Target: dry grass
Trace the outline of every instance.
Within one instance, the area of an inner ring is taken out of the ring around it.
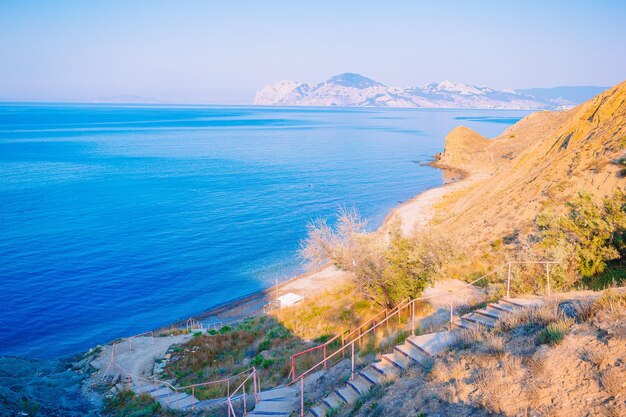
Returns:
[[[604,293],[593,305],[593,314],[589,315],[596,315],[599,313],[603,313],[605,319],[616,319],[622,316],[626,308],[626,292],[619,292],[614,289],[607,289]]]
[[[497,322],[495,328],[496,333],[506,332],[521,326],[533,326],[544,327],[563,318],[562,314],[558,311],[558,304],[555,302],[548,302],[538,306],[516,310],[509,314],[504,315],[504,317]]]
[[[574,304],[574,307],[576,315],[579,320],[584,322],[589,320],[593,316],[595,309],[595,302],[592,300],[583,300],[578,304]]]
[[[516,378],[520,377],[524,372],[524,368],[522,364],[522,359],[516,356],[508,355],[502,362],[502,368],[506,375]]]
[[[605,346],[599,343],[592,343],[594,344],[589,344],[582,349],[580,353],[582,358],[587,360],[595,366],[599,368],[602,368],[609,364],[611,360],[610,352]]]
[[[506,385],[501,380],[497,372],[491,370],[483,373],[477,378],[476,383],[477,387],[482,395],[481,402],[484,406],[496,412],[500,412],[504,411],[505,404],[503,398],[508,390]]]
[[[623,368],[621,369],[617,367],[611,367],[606,370],[601,372],[599,376],[600,383],[603,389],[610,395],[615,397],[622,396],[626,393],[626,373]]]
[[[505,352],[505,348],[506,342],[503,338],[492,333],[485,333],[484,337],[482,341],[482,347],[485,352],[490,354],[499,355],[503,355]]]
[[[465,328],[460,331],[459,336],[457,343],[457,346],[461,348],[467,348],[475,346],[481,343],[481,342],[485,337],[488,333],[486,327],[479,325],[475,325],[477,326],[472,326],[466,329]]]
[[[435,361],[433,368],[429,375],[431,380],[438,382],[461,381],[464,377],[466,373],[466,368],[464,364],[459,361],[455,361],[451,363],[447,364],[442,361]]]
[[[332,292],[328,291],[308,298],[294,306],[276,311],[274,315],[278,321],[297,336],[307,340],[312,340],[324,335],[335,335],[345,330],[357,327],[365,320],[379,312],[383,309],[359,292],[354,284],[348,284]]]

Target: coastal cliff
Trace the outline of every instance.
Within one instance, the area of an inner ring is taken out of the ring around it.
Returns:
[[[496,138],[489,140],[468,128],[458,126],[446,138],[444,151],[437,156],[436,165],[464,170],[470,176],[482,175],[473,185],[471,191],[465,190],[450,194],[439,206],[439,221],[434,227],[443,232],[452,234],[466,241],[471,237],[474,245],[489,243],[514,230],[524,230],[542,209],[553,206],[556,210],[578,192],[585,191],[599,199],[626,185],[623,160],[626,147],[626,82],[623,82],[578,107],[562,112],[543,112],[533,113],[509,128]]]

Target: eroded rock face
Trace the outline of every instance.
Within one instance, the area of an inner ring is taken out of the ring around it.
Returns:
[[[71,363],[57,360],[45,361],[15,357],[0,357],[0,416],[16,416],[20,413],[26,413],[41,416],[63,416],[73,417],[98,415],[101,406],[95,398],[87,398],[81,388],[81,382],[85,375],[86,369],[82,368],[76,369]]]
[[[446,139],[445,150],[439,157],[438,164],[461,169],[471,174],[479,174],[480,180],[456,199],[451,198],[441,215],[448,220],[437,227],[446,232],[456,234],[461,241],[470,239],[478,244],[487,244],[498,236],[502,237],[514,230],[523,230],[530,225],[537,214],[547,206],[557,209],[579,192],[585,191],[600,199],[613,193],[617,189],[626,187],[621,160],[626,154],[626,82],[623,82],[578,107],[562,112],[540,112],[532,114],[509,128],[498,137],[488,140],[468,128],[460,127],[450,132]]]

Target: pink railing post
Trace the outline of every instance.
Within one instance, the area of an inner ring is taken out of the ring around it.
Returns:
[[[232,407],[232,405],[231,401],[230,396],[227,397],[228,409],[228,417],[230,417],[234,414],[234,410],[231,414]]]
[[[295,381],[296,377],[295,372],[295,359],[293,355],[292,358],[291,369],[292,377],[292,381]]]
[[[415,300],[412,300],[411,305],[411,321],[412,333],[411,331],[412,336],[415,336]]]
[[[304,378],[301,378],[301,395],[300,402],[301,408],[300,413],[300,417],[304,417]]]
[[[256,370],[254,370],[253,373],[254,373],[253,380],[253,386],[255,402],[258,401],[257,392],[257,379]]]
[[[547,294],[549,298],[551,295],[551,291],[550,276],[549,267],[549,263],[546,263],[547,284]]]
[[[354,378],[355,363],[354,348],[354,343],[352,343],[351,346],[351,376],[350,380],[353,380]]]
[[[343,348],[344,348],[344,343],[345,345],[344,338],[345,333],[342,333],[341,336],[341,344],[342,358],[345,358],[345,352]]]
[[[326,352],[327,354],[326,344],[324,344],[323,349],[324,362],[323,366],[325,370],[327,368],[326,355],[327,357]]]
[[[247,404],[246,399],[245,384],[245,380],[242,385],[243,395],[243,415],[245,416],[247,413]]]
[[[389,330],[389,324],[387,319],[388,317],[387,310],[386,307],[384,312],[385,318],[386,330],[387,334]]]

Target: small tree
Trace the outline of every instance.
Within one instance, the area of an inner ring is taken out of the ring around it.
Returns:
[[[560,252],[569,253],[569,261],[580,276],[589,277],[602,273],[605,269],[608,261],[619,259],[624,252],[625,245],[624,234],[626,227],[626,199],[624,193],[618,189],[614,195],[603,200],[602,204],[595,203],[591,195],[587,193],[580,193],[574,201],[567,203],[569,210],[565,216],[556,216],[544,213],[537,217],[537,224],[541,232],[541,245],[549,251],[558,248]]]
[[[329,261],[341,268],[352,272],[358,288],[381,304],[392,306],[407,297],[417,297],[436,277],[441,271],[445,263],[451,260],[454,256],[452,245],[428,232],[417,233],[411,236],[403,236],[400,219],[396,219],[390,226],[388,239],[379,234],[369,234],[365,232],[365,222],[354,209],[350,211],[341,208],[335,228],[329,226],[325,220],[318,220],[309,225],[307,238],[302,242],[301,255],[314,266]]]

